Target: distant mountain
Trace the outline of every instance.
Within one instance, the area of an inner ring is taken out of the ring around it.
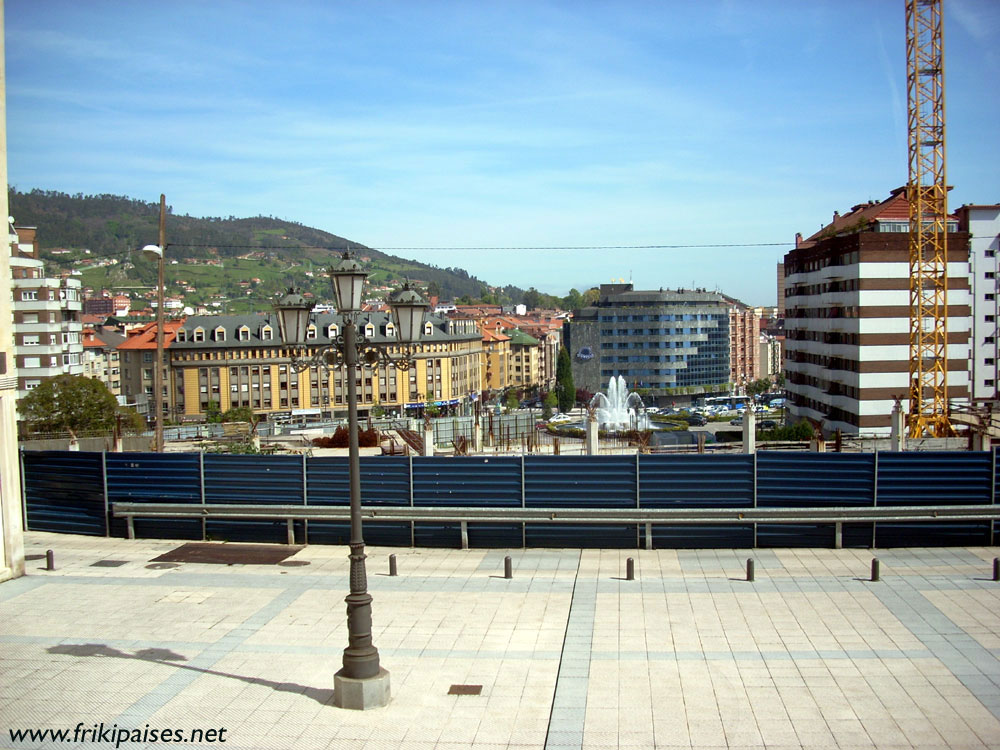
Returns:
[[[425,290],[444,299],[481,296],[490,285],[461,269],[437,267],[389,255],[328,232],[271,217],[197,217],[173,214],[168,206],[167,229],[168,258],[179,263],[168,266],[168,284],[177,283],[198,291],[178,292],[197,304],[224,294],[245,303],[248,296],[267,300],[286,286],[298,286],[324,300],[330,297],[330,285],[321,272],[347,248],[366,258],[373,287],[408,278],[421,283]],[[155,269],[136,252],[144,245],[158,243],[159,205],[114,195],[74,195],[36,189],[26,193],[9,188],[9,209],[18,226],[37,226],[36,242],[46,263],[82,271],[86,285],[124,288],[155,284]],[[499,292],[504,302],[520,302],[525,291],[509,285]],[[206,260],[218,266],[218,272],[206,276]],[[261,280],[249,290],[239,284],[251,278]],[[114,265],[100,265],[100,258],[117,260]],[[59,248],[76,252],[51,254]],[[179,291],[168,288],[168,295]]]

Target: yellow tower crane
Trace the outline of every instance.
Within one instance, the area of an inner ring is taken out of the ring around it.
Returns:
[[[942,437],[954,434],[948,415],[947,379],[948,371],[947,343],[947,192],[945,162],[945,113],[942,0],[906,0],[906,16],[909,174],[908,178],[910,281],[910,366],[909,433],[911,437],[930,436]]]

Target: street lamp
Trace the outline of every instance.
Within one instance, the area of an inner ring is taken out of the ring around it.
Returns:
[[[358,332],[357,325],[366,273],[359,263],[345,252],[341,260],[329,270],[339,312],[343,320],[342,332],[331,344],[320,347],[310,354],[306,347],[306,336],[313,304],[291,289],[274,306],[283,343],[292,348],[291,367],[296,373],[312,367],[335,369],[346,365],[349,442],[350,528],[350,592],[346,598],[349,643],[343,654],[343,667],[335,675],[334,704],[341,708],[366,709],[387,705],[390,694],[389,672],[380,666],[378,652],[372,641],[371,597],[367,590],[366,559],[362,529],[356,381],[359,360],[374,364],[380,360],[401,370],[409,369],[422,330],[423,318],[427,303],[415,292],[406,287],[390,298],[398,338],[396,342],[376,344]],[[401,345],[402,354],[392,356],[387,349],[397,343]]]
[[[164,452],[163,419],[163,378],[164,356],[164,250],[167,245],[165,239],[165,216],[166,212],[165,195],[161,194],[160,199],[159,232],[159,245],[147,245],[142,248],[143,256],[148,260],[157,262],[158,266],[156,331],[156,356],[154,376],[155,440],[155,452]]]

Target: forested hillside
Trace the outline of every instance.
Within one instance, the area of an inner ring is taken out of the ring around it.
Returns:
[[[225,294],[269,298],[283,287],[295,285],[326,299],[329,286],[320,272],[345,248],[371,259],[368,265],[373,286],[405,278],[422,281],[428,291],[445,299],[462,297],[479,298],[487,294],[500,297],[506,302],[520,302],[525,291],[512,286],[491,293],[487,284],[461,269],[443,269],[382,253],[328,232],[272,217],[196,217],[174,214],[168,207],[167,224],[168,257],[179,262],[168,267],[168,283],[199,277],[200,285],[188,283],[199,291],[185,294],[194,302],[204,302],[208,295]],[[54,191],[33,190],[25,193],[9,188],[9,210],[18,225],[37,227],[37,242],[44,260],[67,269],[84,267],[84,282],[97,287],[124,287],[154,284],[154,268],[137,251],[144,245],[158,243],[159,205],[114,195],[71,195]],[[260,278],[250,294],[238,285],[247,278]],[[222,260],[218,271],[197,265],[209,259]],[[119,261],[113,265],[94,267],[93,259],[110,258]],[[68,249],[76,252],[52,254],[55,249]],[[184,269],[185,265],[198,267],[198,273]]]

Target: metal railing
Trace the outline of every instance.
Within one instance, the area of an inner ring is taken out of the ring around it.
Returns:
[[[595,508],[591,509],[555,508],[507,508],[362,506],[362,516],[368,522],[408,522],[461,523],[462,549],[468,547],[468,523],[571,524],[620,524],[645,526],[646,548],[652,549],[652,526],[657,525],[725,524],[834,524],[837,548],[842,537],[842,525],[846,523],[978,521],[1000,521],[1000,505],[940,505],[935,506],[767,508],[667,508],[649,509]],[[134,518],[161,519],[246,519],[286,521],[288,529],[288,544],[294,544],[294,521],[350,521],[350,506],[247,505],[227,504],[162,504],[115,502],[110,509],[113,517],[126,519],[128,539],[135,539]]]

